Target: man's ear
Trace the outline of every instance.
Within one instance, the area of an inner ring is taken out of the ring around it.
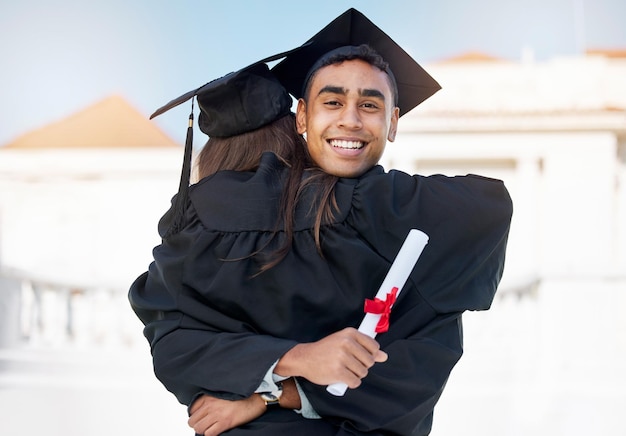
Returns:
[[[306,103],[303,98],[300,98],[297,103],[296,116],[296,122],[297,132],[302,135],[306,132]]]
[[[392,112],[388,134],[387,140],[390,142],[394,141],[396,136],[399,117],[399,108],[395,107]]]

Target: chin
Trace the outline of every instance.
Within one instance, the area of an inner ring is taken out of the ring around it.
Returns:
[[[335,174],[336,175],[340,177],[347,178],[356,178],[363,174],[366,171],[359,169],[357,170],[355,169],[351,170],[336,171]]]

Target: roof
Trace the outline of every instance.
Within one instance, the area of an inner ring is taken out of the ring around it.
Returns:
[[[479,51],[468,51],[455,56],[440,60],[436,63],[461,63],[484,62],[501,62],[505,60]]]
[[[181,147],[177,143],[119,96],[110,96],[64,119],[27,133],[2,147],[9,149],[99,148],[130,148],[153,147]]]
[[[523,60],[516,62],[473,62],[435,63],[428,66],[429,70],[442,86],[442,90],[433,98],[427,101],[414,116],[438,116],[460,114],[475,116],[516,116],[525,117],[530,114],[551,117],[557,114],[570,116],[595,115],[623,121],[626,113],[626,62],[620,58],[610,58],[599,56],[560,56],[546,61]]]
[[[608,58],[617,59],[626,59],[626,48],[622,49],[590,49],[586,51],[587,56],[588,55],[603,56]]]

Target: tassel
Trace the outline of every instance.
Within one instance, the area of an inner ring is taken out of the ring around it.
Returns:
[[[193,147],[193,123],[194,117],[193,113],[194,105],[194,100],[192,97],[192,106],[189,118],[184,151],[183,164],[181,172],[179,187],[174,206],[174,214],[172,222],[165,235],[164,239],[181,231],[184,226],[184,217],[188,199],[188,191],[190,182],[192,153]]]

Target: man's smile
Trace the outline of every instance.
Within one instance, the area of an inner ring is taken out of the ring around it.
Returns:
[[[332,140],[329,140],[330,145],[336,148],[347,149],[360,149],[365,146],[365,143],[360,141],[348,140],[330,139]]]

